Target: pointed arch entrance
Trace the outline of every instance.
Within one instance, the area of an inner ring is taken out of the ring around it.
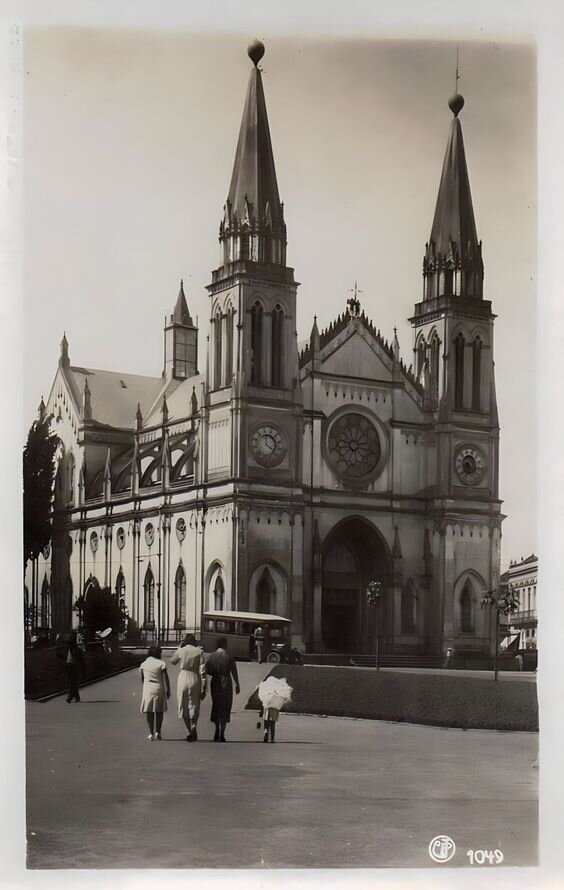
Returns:
[[[338,524],[327,537],[322,548],[321,640],[328,651],[351,652],[371,651],[375,637],[375,620],[379,619],[381,636],[387,634],[391,621],[388,591],[391,562],[388,548],[380,534],[369,522],[360,517],[353,517]],[[381,581],[385,587],[378,615],[367,606],[365,593],[370,580]]]

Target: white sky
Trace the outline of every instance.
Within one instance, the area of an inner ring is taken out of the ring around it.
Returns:
[[[244,37],[192,36],[184,32],[36,29],[25,32],[23,167],[25,372],[24,425],[29,426],[42,393],[46,397],[55,372],[61,336],[66,329],[72,364],[157,375],[162,371],[163,316],[172,310],[182,275],[191,312],[200,316],[201,370],[208,322],[208,297],[204,289],[218,260],[217,230],[229,184],[250,63]],[[288,260],[301,284],[298,294],[298,336],[308,337],[314,312],[323,327],[344,309],[349,290],[358,279],[363,307],[388,339],[397,324],[403,358],[412,363],[412,335],[407,319],[421,297],[423,248],[429,236],[451,115],[446,102],[453,91],[456,48],[452,42],[274,39],[260,33],[267,45],[262,68],[279,184],[288,230]],[[501,439],[500,490],[508,516],[503,527],[503,565],[536,549],[535,411],[536,221],[535,53],[531,45],[483,42],[460,44],[461,90],[467,101],[461,116],[478,233],[483,242],[486,296],[497,316],[495,350]]]

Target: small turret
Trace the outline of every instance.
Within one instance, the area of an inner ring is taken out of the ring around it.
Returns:
[[[197,375],[197,351],[198,329],[189,312],[184,290],[183,279],[181,279],[179,292],[173,312],[165,322],[165,351],[163,376],[178,379],[185,379]]]
[[[91,394],[87,377],[85,381],[83,393],[82,416],[83,421],[87,422],[92,420]]]
[[[66,337],[66,333],[64,333],[62,340],[60,344],[60,354],[59,363],[64,367],[70,367],[70,362],[68,345],[68,341]]]

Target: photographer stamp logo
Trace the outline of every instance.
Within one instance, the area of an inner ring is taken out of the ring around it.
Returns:
[[[436,863],[445,863],[451,860],[455,854],[456,848],[455,842],[448,835],[439,835],[432,839],[429,845],[429,855]]]

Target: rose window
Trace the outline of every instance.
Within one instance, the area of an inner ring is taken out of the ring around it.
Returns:
[[[381,449],[379,437],[375,426],[364,415],[354,414],[347,414],[338,418],[330,427],[327,444],[329,458],[336,471],[341,475],[348,478],[361,478],[370,474],[375,470],[381,455]]]

